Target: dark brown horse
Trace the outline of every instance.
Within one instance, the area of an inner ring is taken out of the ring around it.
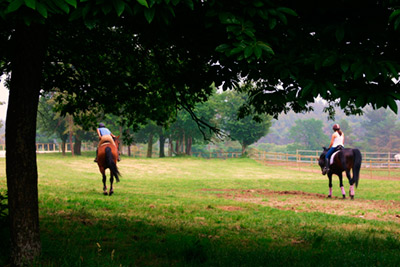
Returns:
[[[333,161],[327,174],[329,181],[329,193],[328,197],[332,197],[332,175],[335,174],[339,177],[341,192],[344,199],[346,196],[343,185],[342,172],[345,171],[350,185],[350,195],[351,199],[354,199],[354,184],[358,186],[362,157],[361,152],[357,149],[343,148],[337,153],[332,154]],[[324,150],[320,156],[318,164],[321,168],[323,176],[325,174],[324,170],[325,164],[325,156],[328,150],[327,148],[323,147]],[[353,177],[351,177],[350,171],[351,169],[353,173]]]
[[[115,176],[117,182],[119,182],[119,178],[120,174],[117,165],[118,155],[119,139],[119,135],[114,141],[111,136],[107,135],[102,137],[99,143],[98,149],[97,162],[101,173],[103,178],[103,186],[104,184],[103,191],[104,195],[110,195],[110,196],[114,193],[113,189],[113,185],[114,177]],[[107,193],[106,178],[105,169],[110,169],[110,189]]]

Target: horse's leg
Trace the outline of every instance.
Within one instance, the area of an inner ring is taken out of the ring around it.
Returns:
[[[350,187],[349,194],[352,200],[354,199],[355,192],[354,191],[354,181],[351,177],[350,170],[346,170],[346,175],[349,181]]]
[[[346,195],[345,190],[343,184],[343,178],[342,173],[340,173],[338,174],[340,185],[340,186],[343,198],[344,200],[346,197]]]
[[[103,179],[102,182],[103,180],[103,193],[104,195],[108,195],[107,190],[106,182],[106,178],[105,171],[102,171],[102,175]]]
[[[110,172],[110,185],[109,196],[110,196],[114,193],[113,190],[113,186],[114,176],[112,172]]]
[[[330,173],[328,173],[329,185],[329,193],[328,198],[331,198],[332,196],[332,174]]]

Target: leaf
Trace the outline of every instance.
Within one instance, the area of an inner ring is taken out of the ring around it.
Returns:
[[[257,59],[260,59],[262,55],[262,50],[260,46],[258,45],[257,44],[254,48],[254,53]]]
[[[186,5],[189,6],[190,9],[193,10],[194,10],[194,5],[192,0],[185,0]]]
[[[15,11],[19,9],[24,2],[23,0],[14,0],[16,1],[12,1],[7,8],[5,13],[10,13]]]
[[[113,4],[114,8],[117,13],[118,16],[121,16],[125,8],[125,2],[121,0],[113,0]]]
[[[271,18],[269,21],[269,27],[270,29],[274,29],[277,23],[276,19],[275,18]]]
[[[347,71],[349,68],[350,64],[347,62],[341,62],[341,68],[343,72],[347,72]]]
[[[244,48],[243,46],[239,46],[230,50],[230,55],[236,54],[241,52],[245,49]]]
[[[342,96],[341,94],[340,101],[340,106],[343,110],[347,105],[350,97],[347,95],[343,94]]]
[[[26,6],[34,10],[36,9],[36,1],[34,0],[24,0]]]
[[[301,90],[301,97],[304,97],[309,95],[312,90],[312,88],[314,83],[315,82],[311,81]]]
[[[250,57],[253,53],[253,47],[251,46],[247,46],[244,50],[244,57],[246,58]]]
[[[269,53],[270,54],[274,55],[275,54],[273,50],[270,46],[263,42],[259,41],[258,43],[257,41],[257,45],[263,50]]]
[[[75,9],[71,14],[69,18],[69,21],[72,21],[82,17],[82,9]]]
[[[394,77],[398,77],[398,72],[395,67],[392,63],[393,62],[387,61],[385,63],[388,68]]]
[[[365,106],[365,97],[362,95],[358,95],[355,102],[356,107],[357,107],[361,108]]]
[[[389,19],[389,21],[391,21],[396,17],[400,15],[400,9],[393,11],[390,16]]]
[[[278,8],[277,9],[277,10],[293,16],[298,16],[298,14],[293,10],[289,8],[284,7],[280,7]]]
[[[149,9],[145,9],[144,11],[144,15],[145,17],[149,24],[150,23],[153,21],[155,14],[155,8],[151,8]]]
[[[264,4],[262,1],[253,1],[253,6],[257,7],[261,7],[265,5]]]
[[[57,6],[59,8],[67,14],[69,14],[70,10],[69,6],[68,6],[64,0],[54,0],[54,2]]]
[[[334,55],[332,55],[328,57],[323,61],[322,66],[327,67],[327,66],[331,66],[336,62],[337,56],[335,53]]]
[[[65,0],[67,3],[75,8],[77,8],[77,1],[75,0]]]
[[[230,48],[231,47],[227,44],[222,44],[218,46],[215,50],[218,52],[224,52]]]
[[[337,28],[336,32],[335,36],[336,34],[336,38],[338,42],[341,42],[344,38],[345,32],[343,26],[339,26],[341,27]]]
[[[386,99],[391,110],[397,114],[398,110],[398,107],[394,99],[388,96],[387,95]]]
[[[137,0],[137,2],[141,5],[146,7],[149,8],[148,4],[146,0]]]
[[[111,12],[112,8],[112,6],[108,4],[103,4],[101,7],[101,8],[103,12],[103,14],[107,15],[108,14]]]
[[[48,16],[47,10],[46,6],[39,2],[37,2],[36,5],[36,9],[39,13],[41,15],[45,18],[49,17]]]

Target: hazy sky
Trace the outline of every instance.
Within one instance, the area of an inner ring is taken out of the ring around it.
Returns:
[[[5,121],[7,108],[8,96],[8,89],[5,88],[3,83],[3,79],[1,79],[0,88],[0,102],[6,102],[5,104],[1,105],[0,106],[0,120],[1,120]]]

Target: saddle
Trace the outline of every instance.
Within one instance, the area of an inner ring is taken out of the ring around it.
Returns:
[[[102,136],[99,142],[98,147],[108,144],[112,144],[112,145],[116,146],[113,138],[111,135],[106,135]]]
[[[338,146],[337,146],[329,159],[330,165],[334,164],[333,163],[334,156],[339,152],[340,152],[340,150],[344,148],[344,147],[340,145]]]

